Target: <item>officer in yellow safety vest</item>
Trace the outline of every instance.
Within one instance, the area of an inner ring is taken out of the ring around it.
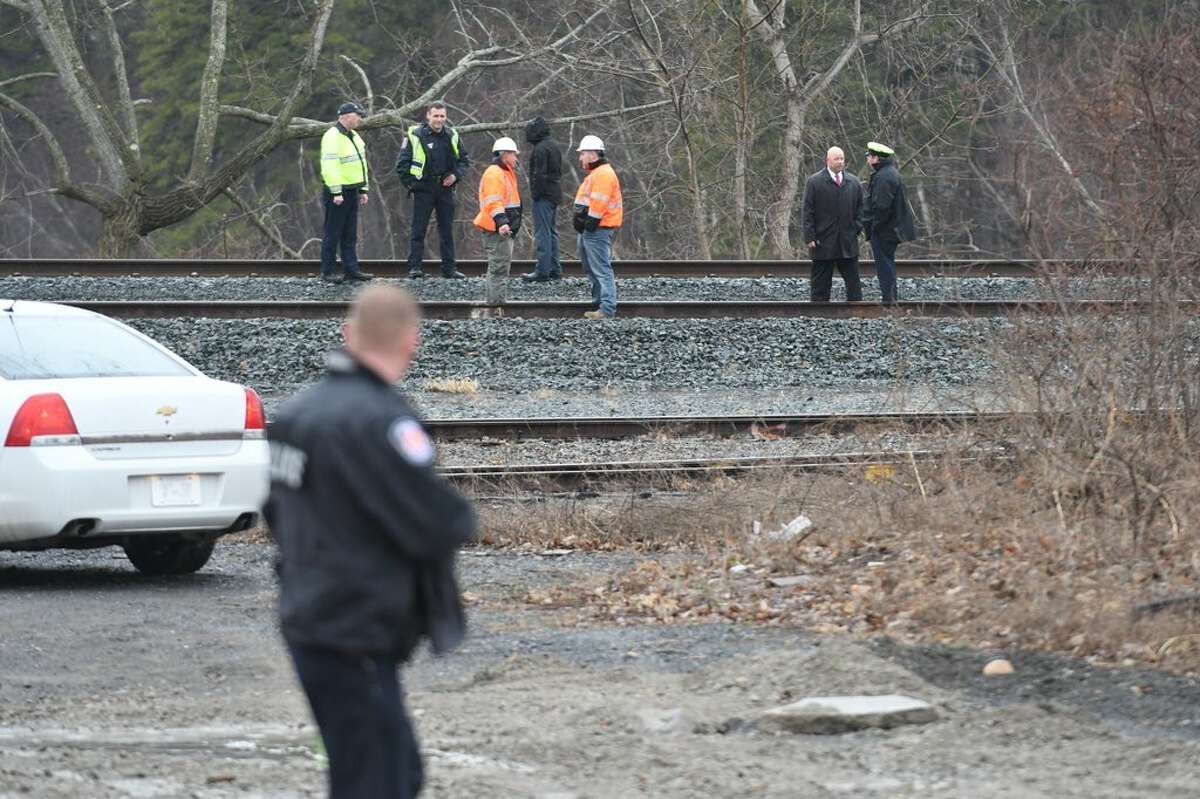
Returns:
[[[342,266],[347,280],[364,281],[372,279],[373,275],[361,271],[356,251],[358,208],[368,203],[368,165],[364,140],[355,131],[367,114],[357,103],[347,102],[338,107],[338,122],[324,133],[321,143],[321,169],[325,215],[321,255],[321,279],[331,283],[342,283],[344,278],[336,273],[337,253],[340,248]]]
[[[395,168],[400,180],[412,197],[413,211],[408,266],[410,278],[421,278],[426,230],[431,216],[436,212],[440,243],[441,271],[444,278],[465,278],[456,268],[453,222],[455,207],[455,187],[464,178],[469,166],[469,160],[458,134],[448,122],[445,102],[437,101],[428,106],[425,124],[410,127],[402,143]]]
[[[494,161],[482,175],[479,191],[479,211],[474,220],[474,225],[482,231],[484,250],[487,254],[486,303],[495,306],[503,304],[512,259],[513,239],[521,225],[522,205],[515,169],[519,152],[515,143],[510,137],[500,137],[494,141],[493,150]]]

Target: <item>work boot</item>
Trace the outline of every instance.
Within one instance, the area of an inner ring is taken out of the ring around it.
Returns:
[[[602,320],[607,318],[603,312],[596,310],[591,310],[593,311],[588,311],[583,314],[584,318],[595,320]]]
[[[366,282],[375,278],[374,274],[359,271],[352,273],[347,276],[347,279],[351,281]]]
[[[408,276],[411,279],[423,279],[424,275],[423,271],[419,269],[413,269],[409,271]]]
[[[442,277],[448,279],[465,279],[466,275],[454,269],[450,271],[443,271]]]
[[[549,282],[554,279],[553,277],[540,274],[536,272],[531,272],[520,275],[521,279],[526,282]]]
[[[339,275],[322,275],[320,279],[324,282],[336,285],[340,285],[344,282],[344,278]]]

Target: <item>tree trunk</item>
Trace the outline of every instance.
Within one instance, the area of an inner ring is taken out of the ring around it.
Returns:
[[[140,233],[141,215],[139,205],[125,200],[112,210],[104,212],[98,247],[98,258],[133,258],[141,239]]]

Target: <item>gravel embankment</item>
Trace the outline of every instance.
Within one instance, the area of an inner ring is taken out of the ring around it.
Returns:
[[[113,300],[198,299],[215,300],[250,299],[293,300],[328,300],[348,298],[357,290],[355,285],[330,286],[314,278],[224,278],[160,277],[156,278],[0,277],[0,297],[57,301],[68,299]],[[618,264],[618,293],[625,300],[675,299],[680,300],[765,300],[808,299],[809,281],[805,278],[621,278]],[[1052,297],[1050,286],[1041,280],[1022,278],[900,278],[899,293],[902,300],[1025,300]],[[424,300],[481,300],[483,293],[483,278],[449,281],[433,276],[420,281],[397,280]],[[510,280],[509,297],[514,300],[585,300],[591,296],[586,279],[569,277],[558,283],[527,284],[517,279]],[[1066,290],[1069,297],[1116,300],[1128,295],[1132,282],[1121,277],[1074,280]],[[865,300],[879,300],[878,282],[872,277],[863,280]],[[835,278],[832,299],[845,299],[840,278]]]
[[[422,350],[405,384],[416,389],[427,379],[469,377],[488,392],[597,392],[663,389],[777,389],[781,387],[849,386],[861,381],[891,381],[954,387],[977,383],[989,370],[979,353],[1006,323],[1001,320],[870,320],[774,319],[667,320],[622,317],[606,323],[579,320],[509,319],[424,322]],[[252,320],[158,319],[131,322],[214,377],[247,383],[272,396],[314,381],[322,371],[325,353],[340,344],[340,325],[334,320],[256,319]]]

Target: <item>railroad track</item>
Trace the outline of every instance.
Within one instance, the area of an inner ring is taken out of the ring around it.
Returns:
[[[967,301],[903,302],[887,308],[876,303],[817,303],[797,300],[765,301],[633,300],[619,303],[619,315],[626,317],[669,318],[679,319],[795,317],[816,318],[868,318],[891,317],[941,318],[968,317],[1001,317],[1017,314],[1043,314],[1082,313],[1095,314],[1144,313],[1154,307],[1151,303],[1128,300],[1093,300],[1062,303],[1051,301]],[[349,301],[297,301],[241,300],[213,301],[172,300],[97,301],[64,299],[59,302],[117,318],[237,318],[342,319],[348,313]],[[514,301],[499,307],[471,301],[421,301],[426,319],[461,320],[501,316],[523,318],[580,318],[591,306],[585,302],[553,301]],[[1186,314],[1200,313],[1200,303],[1180,301],[1175,308]]]
[[[319,273],[319,262],[314,260],[64,259],[0,259],[0,276],[156,277],[161,276],[226,277],[312,277]],[[1133,270],[1126,262],[1070,260],[1043,262],[1028,260],[982,259],[976,260],[931,259],[897,261],[897,271],[901,277],[1033,277],[1045,273],[1086,274],[1130,274]],[[767,260],[621,260],[614,263],[618,277],[808,277],[811,262],[804,260],[789,261]],[[390,260],[368,260],[362,262],[363,268],[384,277],[400,278],[408,275],[406,262]],[[466,260],[458,263],[459,269],[469,276],[482,276],[486,269],[486,261]],[[579,261],[563,261],[565,275],[579,277],[583,275]],[[534,261],[518,260],[513,262],[512,275],[533,269]],[[875,275],[873,261],[862,261],[859,266],[864,275]],[[433,261],[424,263],[427,274],[436,275],[440,267]]]
[[[891,469],[879,473],[889,477],[895,470],[933,461],[946,455],[938,450],[902,451],[859,451],[832,454],[630,461],[618,462],[521,464],[517,465],[459,465],[438,469],[442,476],[457,483],[493,487],[526,489],[531,486],[561,486],[626,480],[634,482],[641,489],[682,479],[695,479],[773,471],[834,471],[875,466]]]
[[[491,418],[471,419],[430,419],[424,424],[438,441],[501,439],[505,441],[583,439],[616,439],[655,434],[727,436],[747,433],[765,438],[781,438],[819,429],[823,432],[845,432],[871,426],[914,432],[945,428],[949,426],[995,423],[1011,418],[1011,414],[971,412],[927,413],[823,413],[710,416],[601,417],[559,417],[520,419]]]

